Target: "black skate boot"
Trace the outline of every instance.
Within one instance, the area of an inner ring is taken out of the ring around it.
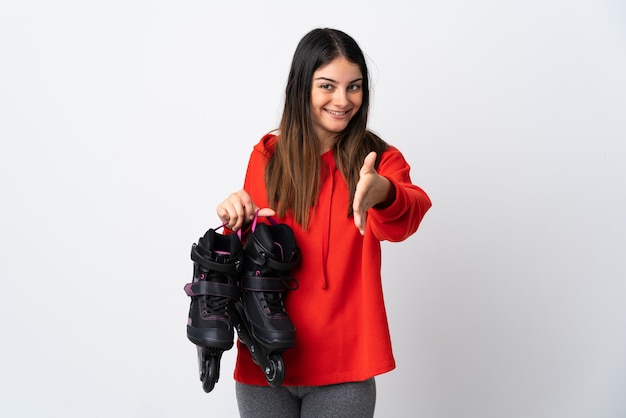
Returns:
[[[239,297],[240,293],[238,285],[238,280],[243,259],[243,249],[240,239],[236,234],[226,235],[217,234],[214,229],[209,229],[203,237],[199,239],[198,243],[192,245],[191,258],[194,262],[193,281],[185,286],[184,290],[191,299],[187,329],[187,338],[197,346],[200,376],[205,392],[210,392],[219,378],[219,367],[222,353],[233,346],[234,330],[231,320],[231,313],[234,303]]]
[[[281,353],[295,344],[296,331],[284,308],[284,295],[287,290],[293,290],[297,288],[296,280],[286,275],[299,263],[300,254],[291,228],[284,224],[269,225],[260,223],[253,226],[252,232],[248,235],[244,249],[245,257],[243,270],[240,283],[242,292],[241,301],[236,307],[239,318],[235,318],[239,338],[249,349],[255,362],[264,370],[267,381],[272,386],[280,386],[284,377],[284,368]]]

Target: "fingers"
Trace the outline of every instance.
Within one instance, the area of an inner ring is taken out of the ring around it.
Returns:
[[[242,226],[245,215],[245,207],[237,193],[234,193],[217,206],[217,214],[224,225],[231,229],[236,230]]]
[[[353,201],[353,220],[355,225],[359,230],[362,236],[365,234],[365,227],[367,215],[367,210],[372,206],[368,206],[367,201],[368,197],[367,192],[369,188],[366,181],[362,178],[357,185]]]
[[[253,218],[254,214],[257,209],[252,200],[246,191],[243,189],[228,196],[229,197],[217,206],[217,214],[218,216],[226,226],[234,231],[241,229],[245,222]]]
[[[217,206],[217,215],[228,228],[234,231],[241,229],[244,225],[254,219],[255,214],[258,210],[258,216],[266,217],[269,216],[275,216],[275,210],[268,208],[260,209],[256,206],[247,192],[243,189],[235,193],[232,193],[229,197]]]
[[[377,155],[376,152],[370,152],[365,158],[360,171],[360,178],[357,184],[353,201],[353,220],[355,225],[360,231],[361,235],[365,235],[365,229],[367,214],[367,210],[373,205],[368,203],[371,194],[372,174],[376,175],[375,164]]]
[[[367,214],[366,211],[356,210],[353,213],[353,220],[355,225],[359,231],[361,235],[365,236],[365,232],[366,218]]]
[[[266,217],[275,216],[276,214],[276,213],[273,209],[269,208],[265,208],[258,210],[258,216],[262,217]]]

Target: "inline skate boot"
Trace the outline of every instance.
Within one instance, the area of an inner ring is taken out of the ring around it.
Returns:
[[[296,280],[287,275],[300,261],[300,254],[293,232],[287,224],[279,224],[271,218],[272,225],[256,223],[256,217],[244,246],[244,262],[240,279],[241,299],[236,303],[233,318],[233,322],[237,330],[240,341],[247,346],[255,363],[261,367],[270,386],[275,387],[282,385],[285,373],[282,353],[295,344],[296,329],[285,311],[284,302],[285,293],[289,290],[295,290],[298,285]]]
[[[197,346],[200,377],[205,392],[210,392],[219,378],[219,367],[222,354],[233,346],[234,330],[231,318],[233,305],[240,295],[238,280],[243,260],[243,247],[238,234],[223,235],[218,233],[213,229],[209,229],[191,248],[191,258],[194,262],[193,281],[185,285],[184,290],[191,298],[187,329],[187,338]]]

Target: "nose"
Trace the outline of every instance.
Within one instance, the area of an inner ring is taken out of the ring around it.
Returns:
[[[342,89],[338,89],[334,91],[333,101],[333,105],[334,105],[341,108],[346,106],[349,102],[348,95],[347,91],[346,91]]]

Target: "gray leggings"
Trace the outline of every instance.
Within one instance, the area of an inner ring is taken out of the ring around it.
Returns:
[[[376,390],[374,378],[362,382],[346,383],[324,386],[312,386],[290,387],[286,386],[275,388],[236,383],[236,394],[240,416],[244,418],[323,418],[327,417],[338,418],[362,418],[373,417],[374,413],[376,397]]]

